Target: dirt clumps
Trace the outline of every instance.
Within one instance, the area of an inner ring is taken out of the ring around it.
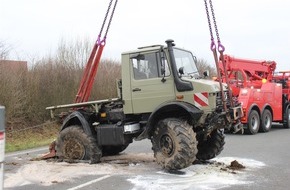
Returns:
[[[221,168],[222,171],[226,171],[230,170],[229,172],[233,174],[237,174],[236,170],[237,171],[247,168],[245,166],[241,164],[236,160],[233,161],[229,164],[231,165],[229,165],[225,168]]]
[[[229,164],[225,163],[226,162],[212,161],[207,161],[197,160],[192,164],[197,165],[206,165],[214,170],[219,170],[221,172],[225,172],[233,174],[237,174],[237,171],[239,171],[246,168],[245,166],[241,164],[236,160],[231,161]]]
[[[236,170],[240,170],[246,168],[245,166],[241,164],[236,160],[232,161],[228,167],[229,169]]]

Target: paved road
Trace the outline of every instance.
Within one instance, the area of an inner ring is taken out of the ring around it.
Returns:
[[[4,185],[5,189],[14,189],[18,190],[27,189],[33,190],[42,189],[68,189],[73,190],[77,189],[120,190],[143,190],[156,189],[160,190],[165,189],[177,190],[184,189],[248,189],[268,189],[273,189],[280,190],[289,189],[290,185],[290,148],[290,130],[279,126],[274,126],[272,130],[268,133],[260,133],[253,136],[251,135],[227,134],[225,147],[223,152],[211,163],[194,165],[177,174],[170,174],[162,171],[153,160],[153,156],[151,152],[151,143],[148,141],[135,142],[129,146],[124,153],[117,157],[110,157],[104,158],[100,164],[95,165],[91,165],[84,163],[73,163],[75,164],[49,162],[45,161],[28,161],[32,158],[36,157],[38,154],[46,152],[46,148],[14,153],[6,155],[5,176]],[[235,159],[247,168],[240,170],[233,170],[226,168]]]

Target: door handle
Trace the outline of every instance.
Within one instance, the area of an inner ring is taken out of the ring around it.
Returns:
[[[133,92],[140,91],[142,90],[139,88],[135,88],[132,90]]]

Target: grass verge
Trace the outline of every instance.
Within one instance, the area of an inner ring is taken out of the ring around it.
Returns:
[[[26,129],[25,130],[13,131],[6,133],[6,141],[5,152],[11,152],[23,150],[48,145],[54,140],[55,140],[58,134],[59,130],[59,126],[55,123],[48,123],[36,128]]]

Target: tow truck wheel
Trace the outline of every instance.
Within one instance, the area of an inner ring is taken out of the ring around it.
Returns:
[[[272,122],[272,115],[270,110],[266,109],[263,112],[261,120],[261,124],[259,130],[261,132],[269,132],[270,128],[271,130]]]
[[[260,122],[260,118],[258,112],[255,110],[251,110],[251,111],[248,117],[248,121],[247,128],[245,130],[246,133],[249,134],[253,135],[256,134],[259,130]]]
[[[210,135],[205,141],[203,138],[205,136],[200,136],[199,141],[198,139],[198,144],[197,149],[198,147],[197,159],[202,160],[208,160],[213,158],[220,154],[223,149],[225,142],[225,138],[223,130],[219,129],[213,131]]]
[[[158,123],[153,134],[152,141],[153,148],[155,158],[157,163],[163,168],[167,170],[177,170],[185,168],[189,166],[194,162],[196,158],[197,148],[197,144],[196,135],[191,126],[186,122],[177,118],[168,118],[158,122]]]
[[[283,124],[284,128],[290,128],[290,108],[287,108],[286,113],[286,122]]]
[[[97,144],[96,140],[92,136],[88,135],[84,132],[80,126],[70,126],[64,129],[60,132],[56,141],[56,157],[57,155],[60,159],[75,160],[90,160],[90,163],[95,163],[99,162],[102,155],[102,153]]]

